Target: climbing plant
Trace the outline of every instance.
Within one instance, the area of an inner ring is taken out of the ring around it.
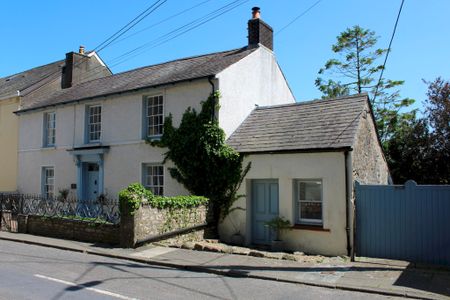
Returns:
[[[171,176],[181,183],[192,194],[205,196],[210,200],[212,213],[216,228],[220,220],[228,214],[231,206],[239,197],[237,191],[243,179],[250,168],[250,163],[243,167],[243,156],[237,152],[225,143],[225,134],[215,116],[219,108],[218,101],[221,95],[217,92],[210,95],[206,101],[202,102],[202,107],[199,113],[194,109],[188,108],[183,115],[179,128],[174,128],[171,114],[166,118],[164,124],[164,132],[160,140],[149,142],[154,146],[164,147],[168,149],[164,158],[173,162],[175,167],[169,169]]]
[[[178,210],[183,211],[186,209],[208,204],[208,199],[202,196],[181,196],[167,197],[154,195],[152,192],[139,183],[133,183],[119,192],[119,202],[121,214],[134,215],[137,210],[139,209],[142,204],[146,204],[158,209]]]

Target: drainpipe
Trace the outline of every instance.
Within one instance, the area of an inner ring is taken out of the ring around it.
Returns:
[[[350,151],[346,150],[344,153],[345,159],[345,195],[346,207],[346,229],[347,251],[347,255],[353,257],[352,253],[350,225],[350,216],[352,215],[350,211],[351,193],[350,191],[352,176],[348,173],[352,171],[351,164],[351,155]]]
[[[216,117],[215,113],[216,101],[214,94],[215,92],[215,88],[214,84],[212,80],[214,78],[213,76],[209,76],[208,78],[208,82],[210,83],[212,87],[212,91],[211,94],[213,98],[213,104],[211,114],[211,120],[214,121]]]

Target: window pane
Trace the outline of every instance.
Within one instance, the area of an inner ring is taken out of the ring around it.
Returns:
[[[155,96],[153,97],[148,97],[146,101],[147,104],[146,111],[147,112],[146,119],[147,136],[157,136],[162,134],[163,122],[163,96]]]
[[[321,220],[322,218],[322,203],[318,202],[300,202],[300,218],[302,219],[306,219]]]
[[[42,195],[46,198],[52,198],[54,195],[54,169],[52,168],[44,168],[43,171],[43,175],[42,182],[43,186],[42,188],[44,195]]]
[[[312,223],[316,224],[318,223],[322,223],[323,214],[322,213],[322,184],[321,180],[302,180],[298,181],[297,202],[297,209],[298,215],[297,220],[301,223]]]
[[[54,112],[49,112],[44,115],[44,121],[45,126],[44,131],[45,135],[44,140],[44,146],[53,146],[55,143],[55,137],[56,117],[56,113]]]
[[[89,142],[92,141],[96,141],[100,140],[101,136],[101,106],[96,105],[98,106],[90,106],[88,109],[89,116],[88,117],[88,134]]]
[[[144,167],[144,171],[145,173],[143,177],[144,184],[146,188],[150,190],[156,195],[163,195],[164,177],[164,171],[163,166],[157,165],[145,165]]]
[[[299,200],[308,200],[321,201],[321,182],[314,182],[310,181],[312,182],[300,182],[299,186],[300,192],[300,196]]]

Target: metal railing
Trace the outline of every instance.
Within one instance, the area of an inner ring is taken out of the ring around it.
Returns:
[[[105,222],[116,224],[120,223],[120,218],[119,205],[117,200],[109,199],[103,197],[92,200],[81,200],[70,197],[64,197],[47,198],[40,195],[34,194],[4,193],[0,193],[0,210],[8,210],[15,214],[20,214],[62,218],[84,220],[84,221]]]

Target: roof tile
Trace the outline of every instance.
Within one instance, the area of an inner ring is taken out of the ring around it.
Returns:
[[[241,153],[268,152],[302,150],[337,149],[352,146],[359,119],[366,106],[368,99],[366,93],[357,95],[325,100],[316,100],[291,104],[256,108],[227,140],[228,144]]]
[[[59,104],[69,103],[74,101],[86,99],[155,86],[210,76],[216,74],[245,57],[257,49],[244,47],[239,49],[180,59],[168,62],[140,68],[85,82],[49,95],[45,95],[41,98],[33,101],[28,101],[28,105],[24,105],[21,110],[25,111],[44,107]]]

